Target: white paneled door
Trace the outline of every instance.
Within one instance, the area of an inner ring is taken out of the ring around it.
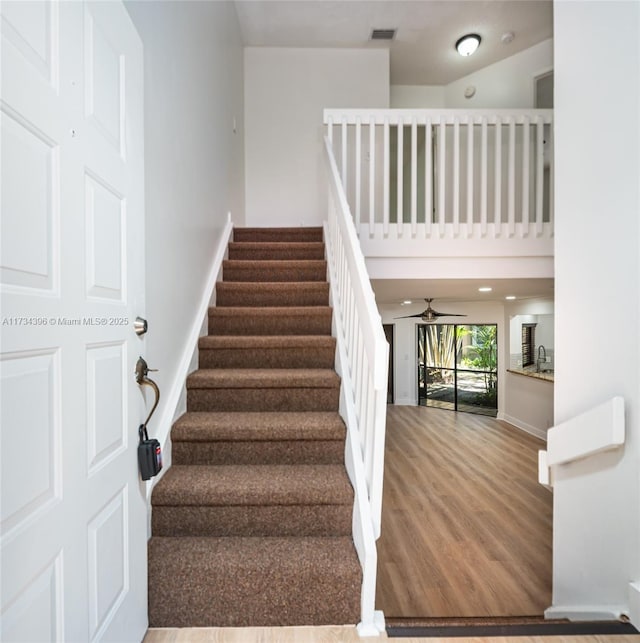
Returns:
[[[134,376],[135,363],[145,344],[133,331],[133,319],[144,312],[143,58],[141,42],[121,2],[5,2],[1,4],[1,290],[1,535],[1,641],[13,641],[141,641],[146,628],[146,560],[147,516],[144,486],[136,470],[137,428],[144,415],[144,401]]]

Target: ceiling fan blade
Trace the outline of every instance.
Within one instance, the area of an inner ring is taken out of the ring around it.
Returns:
[[[417,314],[394,318],[394,319],[413,318],[419,318],[423,316],[425,314],[423,313],[419,313]]]
[[[451,316],[468,316],[465,314],[459,314],[449,313],[439,312],[433,311],[433,313],[436,317]]]

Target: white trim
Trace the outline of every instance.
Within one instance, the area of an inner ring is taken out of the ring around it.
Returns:
[[[384,634],[386,629],[384,615],[382,611],[376,610],[374,613],[372,622],[368,624],[360,623],[356,626],[360,638],[369,637],[378,637],[382,634]]]
[[[575,606],[572,605],[568,606],[552,606],[546,609],[544,613],[544,617],[549,620],[556,619],[567,619],[571,621],[606,621],[619,620],[625,614],[626,606],[612,605],[605,605]]]
[[[396,398],[394,404],[392,405],[399,406],[418,406],[417,401],[413,398],[403,397],[405,398]]]
[[[618,396],[588,411],[548,429],[548,464],[552,466],[565,463],[619,447],[625,443],[625,419],[624,398]]]
[[[166,472],[171,464],[171,456],[170,431],[180,404],[185,399],[184,394],[186,378],[197,362],[193,357],[197,350],[199,337],[207,327],[208,310],[215,298],[215,286],[221,273],[223,261],[226,255],[233,228],[230,212],[227,219],[213,256],[204,290],[201,299],[194,315],[187,341],[177,367],[174,373],[174,378],[167,395],[167,402],[158,423],[158,431],[157,436],[162,445],[164,464],[162,474]],[[147,487],[147,495],[150,496],[153,487],[163,475],[159,475]]]
[[[628,615],[631,623],[636,629],[640,629],[640,581],[636,582],[629,583],[629,611]]]
[[[536,427],[507,414],[498,414],[497,419],[502,420],[512,425],[516,428],[545,441],[547,441],[547,430]]]

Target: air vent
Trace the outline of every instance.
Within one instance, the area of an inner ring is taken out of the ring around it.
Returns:
[[[396,33],[396,29],[372,29],[370,40],[393,40]]]

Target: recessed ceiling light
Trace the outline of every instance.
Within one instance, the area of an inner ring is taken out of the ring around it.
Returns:
[[[482,292],[491,292],[492,290],[492,288],[490,287],[481,287],[477,289],[479,290],[477,291]]]
[[[402,305],[409,305],[413,303],[412,300],[404,300],[402,303]]]
[[[515,300],[516,298],[516,296],[510,295],[509,296],[505,296],[505,299],[508,300]]]
[[[481,37],[477,34],[467,34],[463,36],[456,42],[455,47],[459,54],[466,57],[472,55],[476,51],[479,46],[481,41]]]

